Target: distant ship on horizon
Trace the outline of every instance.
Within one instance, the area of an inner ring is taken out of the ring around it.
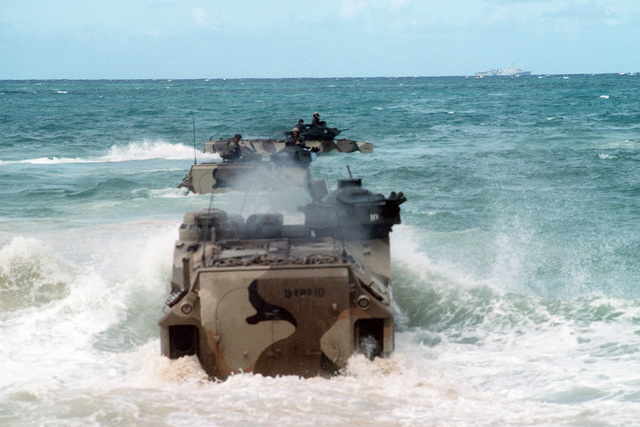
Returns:
[[[525,71],[517,67],[511,67],[504,69],[499,68],[481,72],[475,73],[476,77],[485,77],[506,76],[526,76],[531,75],[531,71]]]

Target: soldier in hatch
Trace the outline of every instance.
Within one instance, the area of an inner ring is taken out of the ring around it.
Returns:
[[[296,126],[292,130],[292,135],[288,138],[286,142],[286,146],[297,147],[305,147],[304,137],[301,135],[299,130]]]
[[[320,113],[316,112],[314,113],[314,117],[312,121],[312,126],[315,127],[322,127],[326,126],[326,122],[319,119],[319,114]]]
[[[239,143],[242,137],[242,134],[235,134],[232,140],[228,144],[229,154],[228,161],[237,161],[241,159],[242,155],[241,148]]]

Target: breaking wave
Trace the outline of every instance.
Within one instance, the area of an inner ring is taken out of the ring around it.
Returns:
[[[99,163],[136,161],[156,159],[177,160],[190,160],[194,158],[194,148],[183,144],[174,144],[162,141],[151,141],[145,140],[141,142],[133,142],[124,146],[113,145],[105,156],[89,158],[75,157],[44,157],[14,161],[0,161],[0,164],[22,164],[45,165],[68,164]],[[219,155],[197,151],[196,156],[198,161],[204,160],[209,161],[220,159]]]
[[[68,273],[69,268],[56,258],[42,243],[32,238],[16,237],[8,244],[0,249],[0,311],[10,311],[30,307],[37,307],[66,296],[69,292],[68,285],[73,275]]]

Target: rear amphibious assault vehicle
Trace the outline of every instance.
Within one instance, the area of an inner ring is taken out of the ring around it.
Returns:
[[[345,367],[350,356],[358,351],[372,357],[388,355],[394,348],[394,324],[391,301],[389,234],[393,225],[400,223],[400,205],[406,200],[402,193],[393,193],[388,197],[365,190],[358,179],[339,180],[338,190],[327,192],[325,181],[313,181],[309,187],[313,200],[299,210],[304,213],[304,223],[284,225],[282,213],[255,214],[245,218],[214,209],[186,213],[175,248],[171,290],[160,321],[162,354],[172,358],[195,355],[211,378],[224,379],[235,373],[252,372],[264,375],[296,375],[304,377],[335,374]]]
[[[306,146],[320,154],[332,152],[337,152],[350,153],[354,152],[373,153],[373,144],[369,142],[340,138],[336,138],[342,131],[336,128],[330,128],[325,126],[317,127],[313,127],[309,125],[296,125],[300,127],[300,131],[305,140]],[[269,155],[281,151],[286,146],[285,139],[292,134],[290,130],[283,133],[284,138],[280,139],[271,138],[249,139],[244,139],[239,142],[240,146],[245,150],[252,151],[261,155]],[[221,138],[215,141],[212,136],[210,140],[205,142],[204,152],[209,153],[219,153],[220,148],[224,150],[224,143],[230,142],[232,138]]]

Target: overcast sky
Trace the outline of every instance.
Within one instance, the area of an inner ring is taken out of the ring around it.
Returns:
[[[316,1],[256,0],[0,0],[0,79],[50,79],[225,78],[424,76],[469,75],[492,68],[515,66],[540,74],[640,72],[640,0],[320,0]]]

